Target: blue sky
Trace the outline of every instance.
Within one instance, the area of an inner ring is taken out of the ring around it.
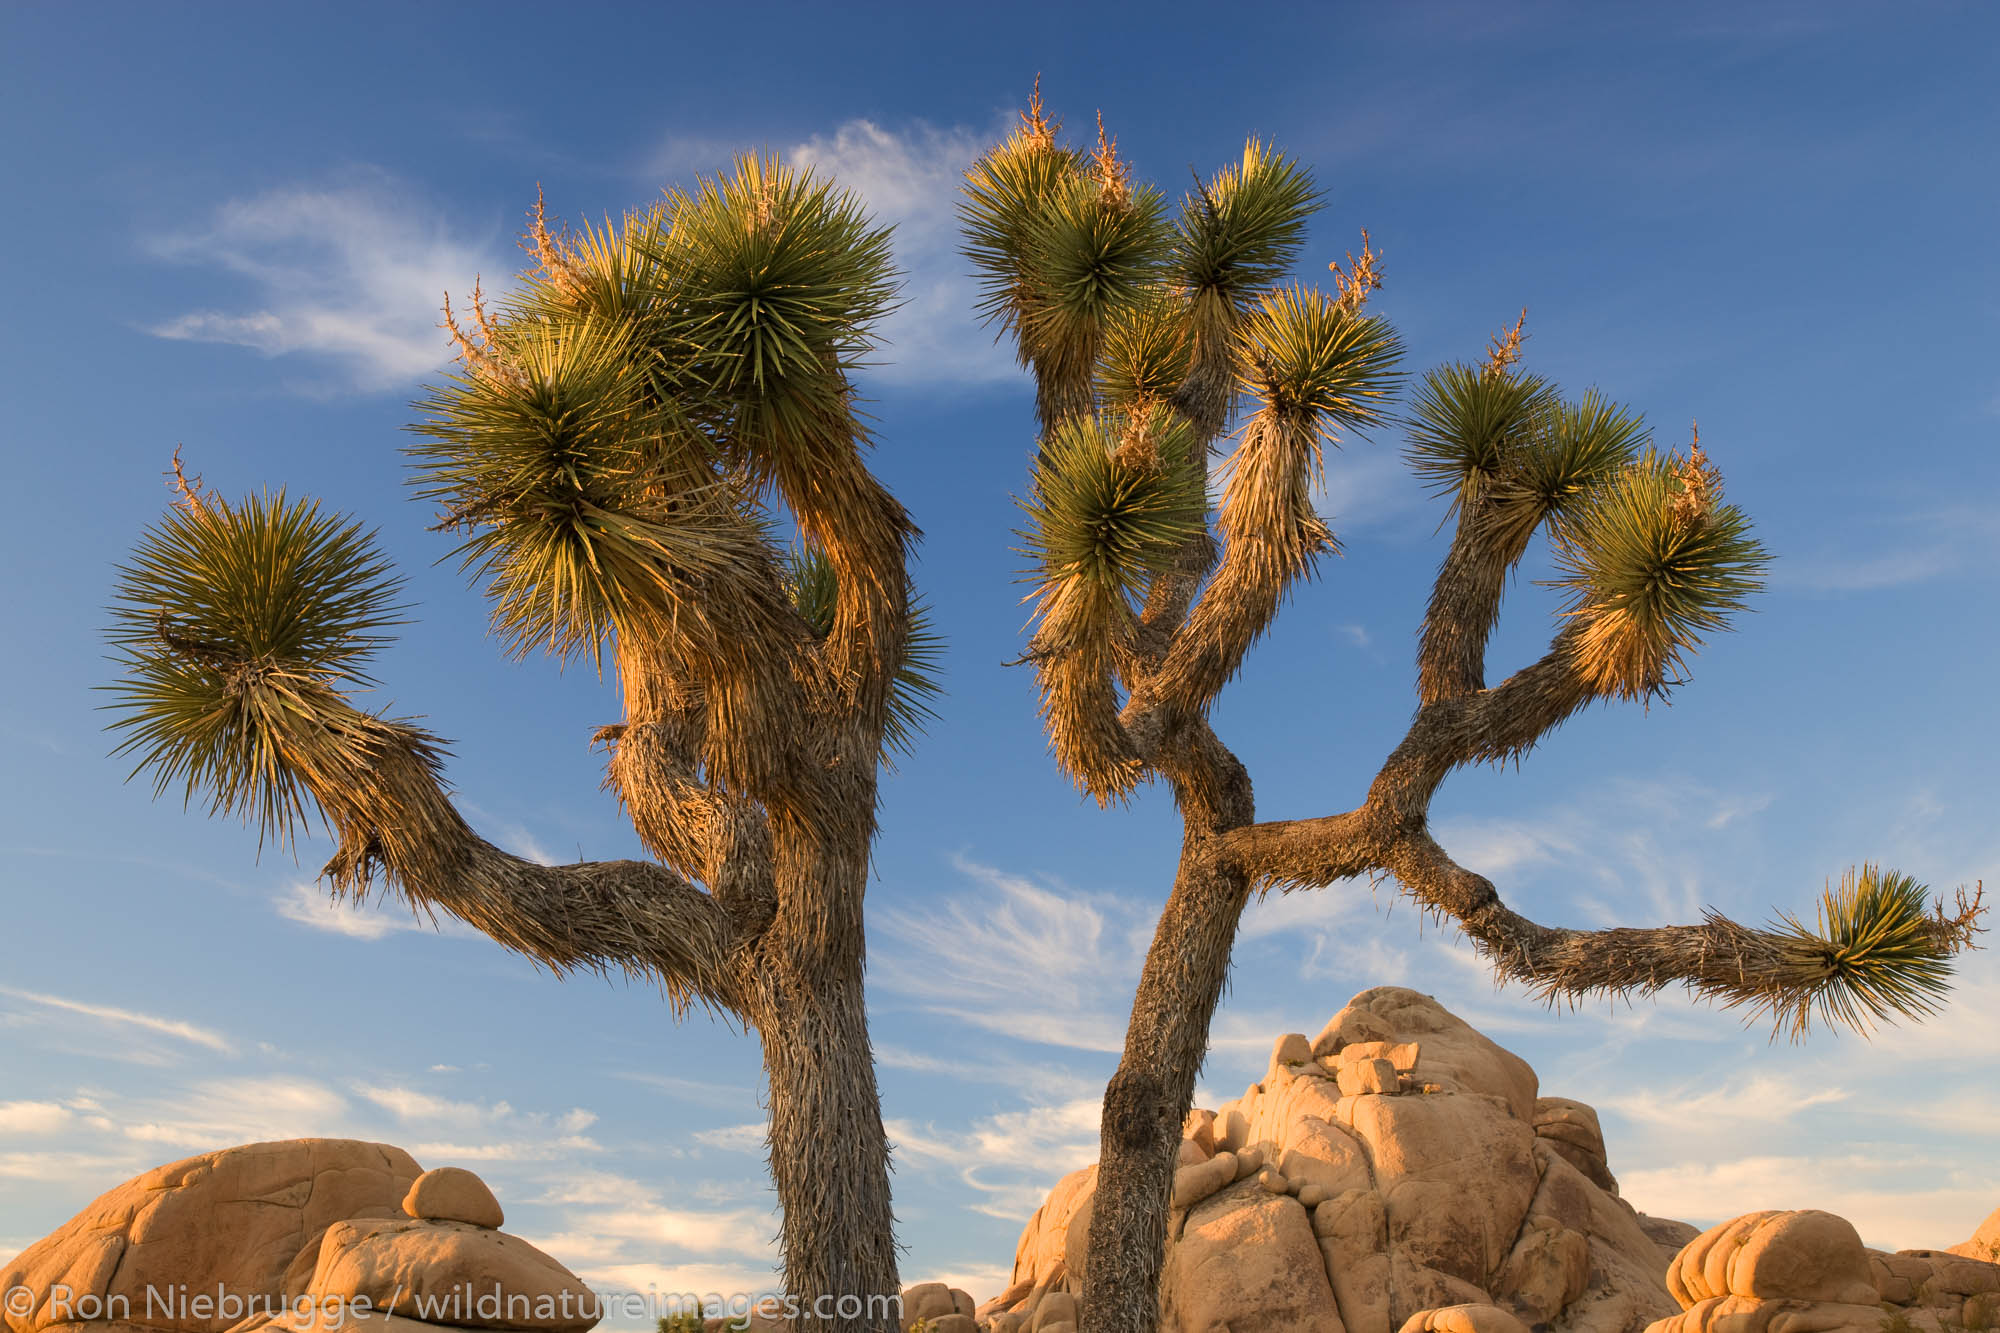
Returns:
[[[1981,5],[1745,5],[1240,8],[1218,32],[1214,8],[1011,6],[1003,16],[880,6],[386,8],[28,6],[0,12],[10,319],[0,323],[11,505],[1,714],[10,798],[0,810],[0,1256],[53,1228],[99,1191],[153,1164],[226,1143],[313,1133],[377,1137],[487,1174],[523,1233],[601,1286],[755,1290],[771,1273],[755,1041],[622,983],[554,982],[467,931],[329,907],[310,881],[325,845],[258,859],[255,836],[127,786],[101,731],[102,611],[114,564],[165,502],[159,475],[175,446],[225,493],[288,485],[377,523],[421,610],[379,672],[395,702],[456,741],[450,775],[473,822],[506,846],[552,859],[636,854],[586,742],[617,701],[590,673],[505,660],[402,478],[407,402],[445,360],[439,296],[503,283],[537,183],[565,219],[614,215],[748,147],[771,146],[834,171],[897,228],[906,302],[866,388],[879,421],[878,469],[927,529],[919,573],[951,644],[942,721],[886,785],[870,916],[871,1002],[910,1279],[942,1275],[994,1295],[1021,1225],[1055,1177],[1094,1156],[1096,1107],[1178,839],[1164,791],[1108,815],[1078,801],[1046,759],[1021,648],[1015,504],[1032,435],[1031,396],[1007,352],[976,326],[951,219],[959,168],[1003,127],[1034,76],[1076,130],[1102,108],[1125,156],[1173,191],[1263,134],[1308,162],[1329,194],[1300,271],[1311,278],[1371,230],[1413,369],[1472,355],[1525,304],[1531,368],[1633,404],[1676,446],[1691,420],[1777,560],[1757,613],[1703,652],[1671,707],[1597,709],[1569,723],[1516,771],[1455,776],[1433,809],[1443,841],[1537,920],[1591,925],[1798,911],[1848,863],[1878,858],[1945,890],[2000,870],[1994,791],[1995,556],[2000,556],[1999,12]],[[1879,1245],[1952,1244],[2000,1202],[1992,1107],[2000,1059],[2000,964],[1973,954],[1950,1012],[1927,1025],[1788,1047],[1681,998],[1550,1015],[1383,888],[1355,885],[1253,907],[1203,1083],[1209,1105],[1258,1076],[1275,1034],[1315,1030],[1356,990],[1391,982],[1431,991],[1537,1065],[1546,1091],[1597,1104],[1627,1196],[1645,1210],[1705,1223],[1757,1207],[1831,1207]],[[1389,431],[1334,456],[1325,503],[1347,551],[1296,599],[1217,711],[1271,818],[1349,808],[1410,714],[1414,628],[1444,540]],[[1554,601],[1526,570],[1493,650],[1496,673],[1539,653]]]

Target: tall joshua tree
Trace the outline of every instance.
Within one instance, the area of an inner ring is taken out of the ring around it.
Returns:
[[[544,866],[504,853],[469,827],[446,790],[446,744],[426,729],[359,703],[368,659],[397,620],[397,580],[359,524],[282,493],[226,502],[192,481],[124,568],[114,608],[123,747],[169,789],[285,841],[314,806],[339,842],[322,875],[335,898],[382,890],[461,919],[557,974],[618,969],[659,983],[678,1015],[697,1003],[758,1031],[769,1082],[769,1161],[781,1204],[784,1281],[796,1298],[849,1298],[805,1313],[801,1328],[894,1329],[884,1298],[898,1291],[884,1135],[863,1006],[863,904],[881,762],[923,714],[931,644],[914,609],[905,563],[916,530],[868,467],[850,373],[893,289],[889,241],[846,192],[770,159],[742,158],[732,173],[598,230],[551,235],[536,207],[521,289],[491,316],[475,287],[471,329],[445,310],[462,364],[420,402],[414,475],[491,604],[493,633],[512,650],[610,664],[622,689],[624,720],[598,730],[612,787],[653,859]],[[788,520],[801,539],[789,553],[773,538]]]
[[[1445,365],[1420,379],[1409,418],[1409,463],[1449,504],[1454,530],[1422,624],[1415,719],[1355,809],[1318,818],[1259,823],[1249,773],[1212,728],[1209,710],[1290,591],[1336,543],[1312,501],[1325,445],[1387,421],[1401,345],[1367,303],[1380,278],[1373,250],[1334,266],[1330,292],[1284,282],[1320,197],[1302,166],[1258,142],[1169,210],[1160,191],[1134,182],[1101,128],[1094,152],[1064,147],[1035,97],[1016,131],[969,168],[961,212],[967,252],[984,279],[982,312],[1011,335],[1036,384],[1039,439],[1025,507],[1035,590],[1031,647],[1048,735],[1059,767],[1100,805],[1123,801],[1155,777],[1168,783],[1185,825],[1178,871],[1143,968],[1120,1064],[1106,1091],[1082,1307],[1086,1333],[1138,1333],[1155,1328],[1172,1168],[1242,911],[1253,892],[1317,889],[1360,877],[1390,876],[1429,913],[1456,923],[1502,976],[1551,999],[1651,993],[1678,982],[1698,996],[1769,1012],[1793,1028],[1930,1012],[1948,984],[1948,960],[1978,929],[1978,896],[1949,913],[1908,876],[1866,867],[1823,898],[1817,929],[1791,918],[1759,931],[1711,914],[1698,926],[1584,931],[1543,926],[1510,911],[1489,879],[1455,862],[1428,829],[1430,801],[1451,772],[1470,764],[1521,759],[1542,736],[1594,701],[1662,696],[1706,634],[1722,630],[1757,585],[1764,554],[1697,443],[1680,455],[1655,452],[1639,417],[1592,392],[1572,400],[1519,366],[1520,325],[1496,340],[1483,364]],[[1550,541],[1568,602],[1544,657],[1489,687],[1484,656],[1507,583],[1538,532]]]

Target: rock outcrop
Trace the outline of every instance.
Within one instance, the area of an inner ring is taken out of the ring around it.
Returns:
[[[1357,996],[1314,1038],[1291,1033],[1277,1039],[1266,1075],[1234,1101],[1189,1115],[1174,1183],[1162,1299],[1164,1333],[1251,1333],[1299,1329],[1335,1333],[1517,1333],[1528,1328],[1577,1333],[1632,1333],[1676,1312],[1664,1280],[1668,1261],[1695,1229],[1641,1215],[1619,1198],[1596,1113],[1580,1101],[1542,1097],[1533,1069],[1425,996],[1403,988],[1377,988]],[[1096,1177],[1094,1166],[1064,1177],[1023,1232],[1008,1289],[978,1312],[991,1333],[1051,1333],[1072,1326]]]
[[[1968,1240],[1949,1248],[1948,1252],[1958,1256],[2000,1263],[2000,1209],[1996,1209],[1975,1231]]]
[[[401,1148],[349,1140],[305,1139],[247,1145],[205,1154],[157,1168],[108,1192],[0,1271],[0,1290],[29,1292],[28,1302],[9,1301],[0,1318],[8,1333],[294,1333],[337,1328],[373,1333],[419,1333],[437,1326],[521,1330],[527,1333],[584,1333],[598,1321],[597,1300],[578,1279],[545,1253],[497,1229],[504,1217],[490,1190],[471,1172],[449,1167],[427,1173]]]
[[[1855,1228],[1845,1219],[1818,1210],[1752,1212],[1703,1232],[1678,1253],[1668,1271],[1667,1286],[1683,1311],[1650,1326],[1647,1333],[1909,1333],[1937,1333],[2000,1326],[2000,1265],[1953,1251],[1910,1250],[1892,1254],[1865,1248]]]

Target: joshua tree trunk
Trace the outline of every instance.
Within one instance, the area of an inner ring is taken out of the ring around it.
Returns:
[[[781,913],[760,944],[754,1002],[769,1082],[770,1167],[782,1209],[781,1240],[786,1291],[803,1305],[792,1328],[833,1333],[895,1333],[901,1327],[893,1300],[899,1292],[889,1179],[889,1158],[866,1023],[860,907],[867,871],[867,846],[844,837],[832,845],[780,828],[774,834],[781,882],[796,875],[795,892],[784,896],[801,910]]]
[[[1120,1065],[1107,1087],[1101,1122],[1101,1153],[1084,1280],[1082,1333],[1150,1333],[1156,1327],[1168,1205],[1182,1131],[1207,1046],[1210,1023],[1225,987],[1237,923],[1249,893],[1250,880],[1221,857],[1219,835],[1250,824],[1255,815],[1248,773],[1203,724],[1197,724],[1197,744],[1182,747],[1169,768],[1187,820],[1175,885],[1160,919],[1139,983]]]

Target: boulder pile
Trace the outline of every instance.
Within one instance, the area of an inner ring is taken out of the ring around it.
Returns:
[[[1970,1333],[2000,1329],[2000,1210],[1950,1251],[1870,1251],[1848,1221],[1822,1212],[1755,1212],[1708,1230],[1644,1215],[1621,1198],[1595,1110],[1578,1100],[1541,1096],[1535,1071],[1424,995],[1404,988],[1377,988],[1358,995],[1315,1036],[1279,1036],[1264,1077],[1235,1100],[1187,1117],[1174,1181],[1162,1289],[1162,1333],[1764,1333]],[[981,1333],[1074,1333],[1098,1169],[1092,1165],[1061,1179],[1021,1235],[1008,1288],[977,1311]]]
[[[1972,1256],[1979,1236],[1947,1251],[1907,1250],[1893,1254],[1865,1248],[1853,1225],[1829,1212],[1807,1211],[1757,1211],[1709,1229],[1679,1252],[1668,1270],[1667,1285],[1683,1313],[1653,1326],[1647,1333],[1919,1333],[1990,1329],[2000,1324],[2000,1263]]]
[[[26,1292],[29,1299],[0,1309],[0,1325],[9,1333],[295,1333],[326,1329],[419,1333],[433,1326],[543,1333],[585,1333],[598,1321],[597,1300],[569,1270],[525,1241],[499,1231],[505,1215],[488,1187],[472,1172],[450,1167],[426,1172],[399,1147],[348,1140],[302,1139],[234,1147],[162,1166],[111,1190],[0,1271],[0,1290]]]
[[[1669,1258],[1697,1229],[1639,1214],[1619,1197],[1596,1114],[1580,1101],[1541,1096],[1534,1070],[1426,996],[1404,988],[1375,988],[1356,997],[1315,1036],[1279,1036],[1264,1077],[1233,1101],[1188,1116],[1174,1183],[1162,1290],[1163,1328],[1177,1332],[1298,1330],[1302,1333],[1510,1333],[1524,1325],[1601,1333],[1633,1333],[1677,1310],[1663,1280]],[[1093,1165],[1060,1181],[1021,1236],[1009,1288],[979,1310],[982,1327],[994,1333],[1064,1333],[1074,1324],[1096,1175]]]

